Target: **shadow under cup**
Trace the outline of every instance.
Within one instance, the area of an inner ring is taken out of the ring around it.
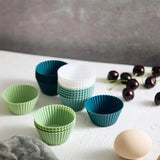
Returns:
[[[48,60],[50,61],[46,61],[42,62],[37,65],[35,73],[36,79],[41,90],[44,94],[52,96],[55,95],[57,95],[57,78],[58,80],[57,72],[60,67],[68,63],[65,62],[56,60]]]
[[[85,107],[92,122],[96,125],[101,127],[105,127],[110,126],[116,123],[124,105],[122,100],[114,96],[106,95],[98,95],[88,99],[85,103]]]

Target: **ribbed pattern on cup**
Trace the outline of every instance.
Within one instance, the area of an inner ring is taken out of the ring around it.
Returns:
[[[91,112],[89,112],[87,111],[92,122],[96,125],[102,127],[110,126],[116,123],[121,112],[121,110],[115,113],[104,115],[98,115]]]
[[[75,111],[80,111],[84,109],[84,104],[87,99],[88,98],[82,99],[72,99],[66,98],[60,95],[60,98],[63,104],[71,108]]]
[[[37,81],[42,92],[43,93],[47,95],[52,96],[57,95],[57,84],[53,85],[55,84],[52,85],[52,84],[41,83],[43,82]]]
[[[48,105],[50,106],[46,106],[40,109],[36,112],[34,117],[34,121],[38,124],[39,128],[46,129],[52,131],[54,131],[65,130],[73,127],[75,123],[75,118],[76,116],[74,111],[70,108],[63,105]]]
[[[15,85],[11,86],[4,90],[2,96],[10,112],[17,115],[21,115],[26,114],[30,112],[34,109],[39,96],[39,94],[38,90],[34,87],[29,85],[25,85],[21,84],[22,85]]]
[[[65,143],[69,138],[71,134],[72,130],[72,127],[71,129],[60,132],[55,133],[53,132],[48,132],[41,130],[40,129],[36,127],[37,130],[42,140],[49,145],[59,145]]]
[[[85,107],[88,113],[91,120],[94,124],[102,127],[109,126],[115,124],[118,119],[119,116],[123,107],[123,102],[118,98],[113,96],[107,95],[99,95],[88,99],[85,103]]]
[[[60,132],[73,128],[75,125],[76,120],[74,118],[74,121],[70,123],[71,124],[62,128],[59,127],[55,128],[50,127],[50,128],[43,127],[34,121],[34,125],[35,127],[40,129],[44,131],[58,133],[56,132]]]
[[[58,94],[66,98],[73,99],[85,99],[92,96],[94,92],[94,85],[89,88],[81,90],[73,90],[62,87],[59,83],[58,85],[58,89],[57,90]]]

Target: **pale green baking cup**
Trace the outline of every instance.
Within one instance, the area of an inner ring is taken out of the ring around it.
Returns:
[[[76,117],[75,112],[70,108],[66,106],[62,105],[54,104],[56,105],[51,105],[45,106],[41,108],[35,113],[34,118],[34,123],[36,123],[36,127],[37,125],[39,129],[40,128],[47,131],[54,131],[52,132],[66,130],[72,128],[74,126]]]
[[[74,127],[75,125],[76,119],[74,119],[70,124],[63,127],[58,127],[54,128],[50,127],[51,128],[43,127],[34,121],[34,125],[35,127],[40,129],[44,131],[51,132],[61,132],[69,129]]]
[[[41,138],[43,142],[47,143],[49,145],[59,145],[65,143],[69,138],[71,134],[72,130],[72,128],[69,129],[61,132],[55,132],[57,133],[53,132],[50,132],[44,131],[36,127],[38,134],[39,132],[40,138]]]
[[[7,88],[3,91],[2,97],[4,100],[10,112],[17,115],[23,115],[29,113],[34,109],[39,96],[39,94],[38,89],[32,86],[24,84],[19,84],[21,85],[14,85]]]
[[[72,99],[66,98],[60,95],[60,98],[63,104],[71,108],[75,111],[80,111],[84,109],[84,105],[86,101],[89,97],[82,99]]]

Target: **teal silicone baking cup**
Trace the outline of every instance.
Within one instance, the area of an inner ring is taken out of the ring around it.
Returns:
[[[38,89],[32,86],[23,84],[19,84],[21,85],[14,85],[7,88],[3,91],[2,97],[4,100],[10,112],[17,115],[21,115],[29,113],[34,109],[39,96],[39,94]]]
[[[60,98],[63,104],[71,108],[75,111],[80,111],[84,109],[84,107],[85,101],[89,98],[81,99],[72,99],[66,98],[60,95]]]
[[[39,132],[40,137],[42,140],[44,142],[49,145],[55,145],[53,146],[58,145],[65,143],[69,138],[71,134],[72,130],[72,128],[69,129],[61,132],[55,132],[57,133],[53,132],[50,132],[44,131],[36,127],[38,134]]]
[[[35,114],[34,117],[34,121],[38,127],[39,128],[43,130],[49,131],[53,131],[53,132],[57,131],[61,131],[69,129],[73,127],[75,123],[76,116],[74,111],[70,108],[66,106],[62,105],[50,105],[43,107],[38,110]]]
[[[116,123],[121,112],[124,104],[123,105],[123,101],[118,98],[114,96],[106,95],[98,95],[93,97],[92,97],[88,99],[85,103],[85,107],[88,113],[91,120],[94,124],[98,126],[105,127],[110,126]]]

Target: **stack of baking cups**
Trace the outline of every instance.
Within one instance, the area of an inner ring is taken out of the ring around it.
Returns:
[[[95,83],[96,78],[94,73],[92,69],[87,65],[82,64],[78,63],[79,64],[72,63],[74,64],[69,64],[65,65],[58,69],[58,93],[63,104],[70,107],[71,108],[75,111],[79,111],[83,109],[85,101],[93,95]]]
[[[46,143],[50,145],[59,145],[65,143],[69,138],[74,127],[76,120],[76,116],[74,111],[70,108],[66,106],[62,105],[49,105],[41,108],[35,113],[34,120],[34,124],[39,134],[41,139]]]
[[[39,63],[36,67],[35,75],[40,88],[43,93],[47,95],[54,96],[52,95],[57,95],[57,70],[62,66],[66,64],[66,62],[55,60],[50,60],[46,61]]]

